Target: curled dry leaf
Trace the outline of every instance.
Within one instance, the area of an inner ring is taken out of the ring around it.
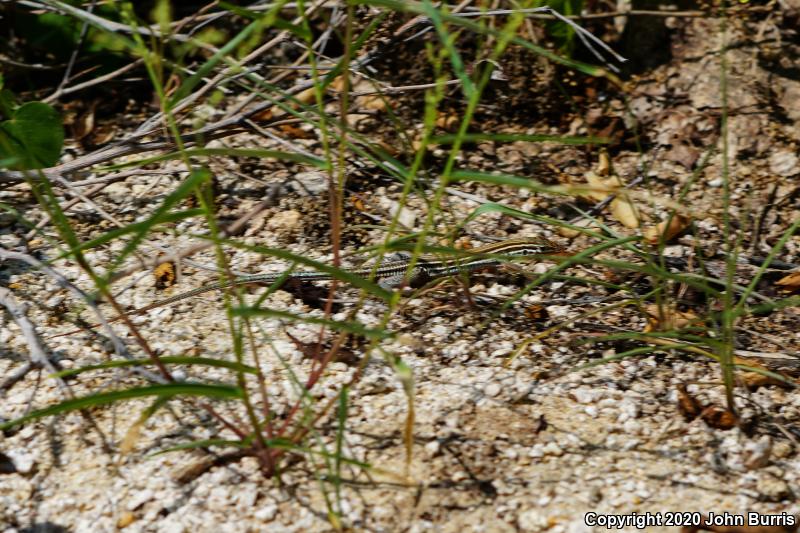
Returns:
[[[678,384],[676,387],[678,394],[677,409],[688,423],[689,422],[699,417],[709,426],[713,428],[725,430],[730,429],[736,426],[738,422],[738,417],[730,411],[712,404],[705,407],[698,399],[689,394],[684,384]]]
[[[452,133],[456,131],[460,122],[459,115],[451,110],[446,112],[441,110],[435,122],[436,126],[444,130]]]
[[[287,137],[293,139],[311,139],[317,136],[311,131],[307,131],[297,126],[290,124],[282,124],[279,128],[282,133]]]
[[[700,416],[701,419],[710,427],[717,429],[726,430],[731,429],[736,426],[738,422],[738,418],[735,414],[728,410],[714,405],[710,405],[704,409]]]
[[[602,150],[599,156],[598,164],[595,170],[597,175],[607,177],[611,172],[611,162],[607,152],[608,151]]]
[[[775,283],[780,289],[782,292],[793,293],[800,291],[800,271],[795,271],[787,275],[776,282]]]
[[[359,108],[364,109],[375,111],[383,111],[387,109],[387,100],[379,95],[367,95],[356,98],[356,104]]]
[[[598,201],[602,201],[617,188],[621,185],[618,178],[602,178],[592,171],[588,171],[585,175],[586,180],[591,189],[582,195],[583,196],[591,200]]]
[[[663,221],[656,226],[647,228],[644,232],[645,240],[652,245],[656,245],[663,239],[663,243],[668,243],[675,237],[687,229],[691,220],[690,218],[676,213],[669,217],[668,220]]]
[[[797,382],[797,380],[782,370],[774,368],[770,368],[757,359],[747,357],[735,356],[734,361],[735,365],[740,365],[766,372],[748,371],[744,369],[736,376],[740,378],[749,390],[754,390],[762,386],[770,385],[774,385],[782,387],[792,387],[791,382]],[[765,374],[767,372],[774,374],[778,374],[786,378],[787,381],[777,379]]]
[[[578,230],[564,226],[560,226],[557,230],[558,234],[564,237],[569,239],[573,239],[582,233]],[[600,228],[593,220],[584,219],[572,224],[575,226],[595,230]]]
[[[623,184],[620,178],[615,175],[608,178],[602,178],[590,171],[586,173],[585,177],[591,189],[586,196],[597,201],[602,201],[612,194],[616,195],[610,205],[610,210],[613,217],[625,226],[629,228],[638,228],[640,225],[640,218],[639,213],[635,206],[631,203],[626,193],[622,188]]]
[[[120,444],[119,449],[120,454],[125,455],[129,454],[135,450],[136,444],[140,437],[143,426],[146,421],[146,418],[140,418],[131,425],[128,429]]]
[[[669,306],[652,304],[643,308],[648,315],[648,324],[643,331],[647,333],[657,331],[670,331],[678,329],[682,329],[694,325],[698,325],[702,324],[702,319],[692,311],[679,311],[673,306]]]
[[[703,409],[702,404],[693,396],[689,394],[684,384],[680,383],[676,387],[678,395],[678,399],[677,406],[679,411],[686,421],[692,421],[700,415]]]
[[[77,140],[81,140],[91,133],[95,127],[95,113],[99,100],[95,100],[89,105],[90,106],[77,116],[72,126],[73,137]]]

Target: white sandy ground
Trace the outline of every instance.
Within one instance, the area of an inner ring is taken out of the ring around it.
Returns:
[[[46,419],[0,438],[0,450],[11,458],[19,473],[0,475],[0,530],[43,531],[99,532],[124,527],[126,532],[331,531],[326,504],[342,510],[341,523],[355,531],[543,531],[562,532],[608,531],[585,525],[586,512],[614,514],[689,511],[727,513],[799,514],[800,472],[794,428],[800,421],[800,394],[769,386],[739,397],[742,416],[760,420],[753,434],[712,429],[699,420],[687,422],[677,413],[675,385],[683,382],[701,401],[723,404],[717,367],[707,361],[670,354],[620,361],[581,372],[566,372],[601,355],[572,342],[587,335],[586,329],[563,329],[538,341],[532,338],[546,326],[579,315],[586,307],[545,303],[550,322],[543,324],[527,318],[525,309],[547,298],[579,298],[600,290],[550,284],[534,292],[486,329],[477,327],[500,303],[469,307],[453,292],[412,299],[388,327],[402,336],[383,346],[413,369],[415,418],[413,455],[407,475],[402,435],[409,403],[393,370],[376,354],[350,397],[345,450],[348,457],[371,464],[372,469],[344,466],[338,496],[318,455],[296,464],[276,480],[262,478],[253,459],[214,468],[189,483],[179,479],[206,455],[199,451],[150,456],[155,451],[193,439],[227,436],[195,406],[177,401],[148,421],[132,454],[104,453],[98,433],[78,414]],[[733,114],[731,124],[734,190],[735,218],[779,179],[778,198],[790,197],[796,177],[797,112],[790,95],[800,93],[800,82],[767,74],[754,58],[758,50],[744,47],[730,51],[730,108],[761,105],[762,87],[771,87],[789,119],[777,125],[767,114]],[[719,105],[716,55],[718,27],[713,22],[694,18],[687,23],[686,41],[675,46],[676,61],[657,70],[656,82],[633,88],[630,103],[657,145],[669,145],[678,134],[693,127],[702,138],[714,131],[716,116],[694,111]],[[231,359],[231,348],[219,295],[208,295],[137,319],[151,345],[165,355],[187,354]],[[266,369],[268,388],[280,412],[295,394],[280,358],[302,377],[311,367],[285,333],[310,342],[316,330],[264,319],[258,348]],[[4,264],[18,297],[33,303],[28,316],[48,335],[72,328],[52,311],[61,302],[74,307],[74,300],[41,275]],[[322,240],[298,232],[297,226],[312,215],[284,205],[261,216],[246,233],[245,242],[283,247],[317,256]],[[578,181],[587,169],[579,152],[513,142],[469,155],[472,164],[492,155],[500,172],[519,172],[533,157],[548,161]],[[97,201],[127,222],[149,209],[178,180],[141,176],[113,186]],[[715,156],[684,203],[698,215],[697,227],[720,243],[720,159]],[[32,372],[0,401],[0,415],[11,418],[62,399],[53,381]],[[51,340],[48,345],[65,368],[105,361],[109,347],[82,335]],[[90,412],[114,450],[146,404],[133,401]],[[666,151],[650,167],[651,190],[669,198],[691,177],[678,153]],[[799,333],[773,316],[756,333],[743,335],[756,349],[797,351]],[[27,349],[16,325],[0,314],[0,376],[20,367]],[[77,394],[141,384],[127,373],[96,372],[71,382]],[[541,227],[489,215],[472,224],[474,232],[496,236],[538,233]],[[537,213],[549,206],[542,197],[489,187],[474,187],[470,191]],[[333,398],[355,370],[335,362],[315,392],[317,398]],[[640,332],[645,324],[639,313],[626,309],[586,320]],[[507,276],[477,279],[472,293],[505,298],[515,293]],[[186,235],[204,230],[190,221],[159,237],[158,245],[176,249],[194,243]],[[140,306],[160,297],[147,276],[121,297],[125,305]],[[255,254],[232,253],[233,268],[243,273],[281,270]],[[773,238],[796,216],[789,202],[771,213],[764,231]],[[313,311],[282,291],[266,300],[271,307],[305,313]],[[635,176],[638,154],[622,151],[613,161],[620,175]],[[313,446],[331,446],[337,432],[334,418],[323,420]],[[213,277],[188,266],[177,290],[192,288]],[[448,213],[463,218],[476,206],[460,198],[446,197]],[[233,380],[225,370],[186,371],[185,379]],[[237,198],[239,185],[217,161],[228,201]],[[424,201],[411,197],[407,221],[422,221]],[[375,321],[384,308],[370,299],[358,317]],[[59,264],[59,270],[89,289],[74,264]],[[0,227],[0,245],[15,246],[18,240],[9,227]],[[783,259],[797,262],[800,245],[796,237],[789,244]],[[670,249],[670,255],[688,255],[692,243],[685,240]],[[89,253],[92,263],[106,265],[109,252]],[[602,278],[602,269],[583,268],[574,274]],[[277,180],[286,169],[270,168],[262,178]],[[345,309],[356,300],[356,292],[344,288]],[[212,254],[200,254],[194,259],[213,268]],[[397,191],[381,189],[376,195],[391,202]],[[735,26],[732,35],[752,35],[746,26]],[[0,190],[0,199],[14,203],[13,193]],[[687,49],[699,61],[680,61]],[[664,109],[671,98],[686,105]],[[780,342],[764,344],[767,332]],[[647,531],[678,531],[664,525]],[[243,136],[240,147],[256,141]],[[236,208],[247,209],[247,197]]]

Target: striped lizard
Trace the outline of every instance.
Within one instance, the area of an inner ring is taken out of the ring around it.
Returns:
[[[401,287],[405,284],[411,287],[419,287],[434,279],[489,268],[497,268],[513,257],[557,255],[565,251],[562,246],[540,237],[524,237],[505,240],[464,251],[466,255],[447,259],[432,255],[419,256],[410,270],[412,256],[407,251],[395,255],[399,257],[381,263],[378,267],[364,267],[344,270],[349,273],[367,279],[375,279],[381,288],[390,289]],[[207,284],[128,312],[127,316],[138,315],[198,295],[215,290],[220,290],[247,284],[272,284],[285,275],[271,273],[240,276],[229,280]],[[334,279],[330,274],[311,271],[302,271],[286,275],[284,283],[291,281],[325,281]],[[83,330],[75,330],[55,336],[63,336],[76,333]],[[109,323],[121,320],[121,315],[109,320]],[[94,323],[93,328],[100,325]]]

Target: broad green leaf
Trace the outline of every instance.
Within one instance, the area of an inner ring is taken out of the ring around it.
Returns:
[[[64,132],[60,116],[51,106],[41,102],[29,102],[16,109],[10,119],[0,123],[0,158],[16,157],[18,161],[13,168],[24,170],[46,168],[56,164],[60,156],[64,138]]]
[[[5,88],[0,88],[0,117],[8,118],[12,117],[14,110],[17,106],[16,96],[9,90]]]

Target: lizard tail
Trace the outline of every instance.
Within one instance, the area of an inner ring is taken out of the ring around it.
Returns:
[[[207,285],[160,300],[140,308],[135,309],[123,315],[119,315],[107,321],[108,325],[122,320],[124,316],[136,316],[183,299],[198,295],[206,292],[228,288],[240,284],[237,279],[231,281],[217,282]],[[46,338],[54,338],[76,334],[86,330],[86,328],[81,328],[48,337]],[[103,325],[100,323],[93,323],[88,326],[88,329],[95,329]]]

